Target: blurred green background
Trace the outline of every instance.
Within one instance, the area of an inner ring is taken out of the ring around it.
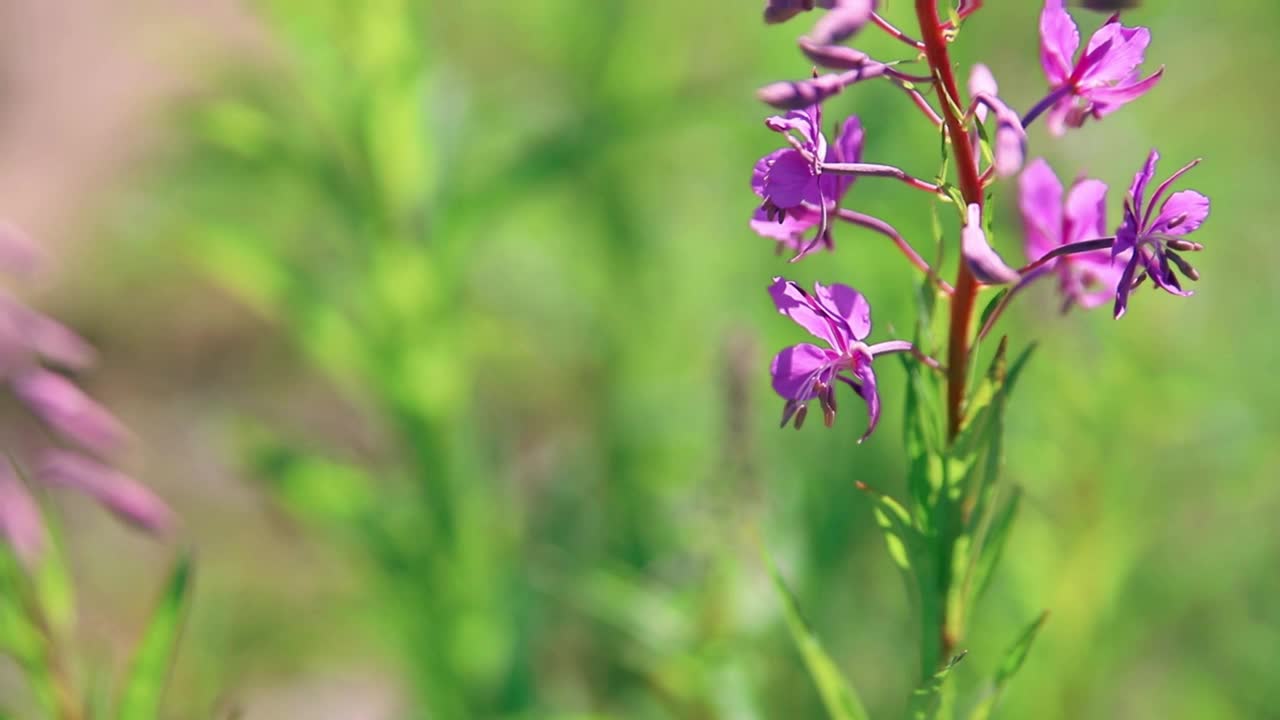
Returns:
[[[343,0],[62,3],[6,2],[0,210],[50,244],[63,267],[34,297],[97,344],[103,360],[86,385],[128,421],[140,440],[132,468],[175,504],[197,557],[197,590],[167,706],[172,718],[745,718],[822,717],[821,703],[785,630],[757,548],[771,548],[819,635],[878,717],[900,716],[917,671],[914,612],[854,481],[901,490],[901,368],[882,368],[883,428],[861,447],[862,417],[849,399],[834,429],[776,430],[781,404],[768,388],[768,358],[803,334],[773,311],[764,290],[771,276],[852,283],[872,300],[877,339],[910,332],[912,272],[882,237],[840,227],[836,250],[790,266],[748,230],[750,165],[777,144],[752,93],[760,84],[809,72],[793,42],[812,19],[766,28],[755,0],[423,3]],[[1059,317],[1048,286],[1027,294],[1003,327],[1017,345],[1042,342],[1010,410],[1007,472],[1027,493],[1003,566],[966,642],[962,689],[987,676],[1020,628],[1047,607],[1052,616],[1000,709],[1000,717],[1263,718],[1280,708],[1280,533],[1280,388],[1273,314],[1280,306],[1268,195],[1280,156],[1271,126],[1280,86],[1268,80],[1280,5],[1151,0],[1127,19],[1153,29],[1147,67],[1168,66],[1159,88],[1116,115],[1055,142],[1035,127],[1031,146],[1065,178],[1086,172],[1112,185],[1111,214],[1150,146],[1162,149],[1164,175],[1197,155],[1206,159],[1184,182],[1213,198],[1196,298],[1139,293],[1121,323],[1100,312]],[[70,549],[82,591],[80,642],[101,667],[118,666],[143,623],[173,549],[131,536],[74,498],[65,498]],[[988,0],[954,48],[960,63],[987,62],[1011,105],[1025,109],[1041,96],[1035,1]],[[859,113],[868,131],[865,156],[929,176],[937,169],[937,135],[892,87],[873,83],[832,100],[828,113]],[[930,233],[928,201],[899,184],[860,180],[846,202],[889,220],[921,247]],[[997,247],[1019,256],[1016,201],[1008,184],[997,189]],[[901,56],[898,46],[869,29],[857,44],[880,58]],[[909,3],[887,0],[884,14],[910,28]],[[1075,11],[1086,35],[1105,18]],[[0,694],[21,696],[9,674],[0,672]]]

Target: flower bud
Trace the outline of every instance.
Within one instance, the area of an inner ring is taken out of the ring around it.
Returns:
[[[870,61],[869,55],[860,51],[843,45],[821,44],[807,37],[802,37],[797,41],[800,47],[807,57],[817,65],[832,69],[843,70],[859,68]]]

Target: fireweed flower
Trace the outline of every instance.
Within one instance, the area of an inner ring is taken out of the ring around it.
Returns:
[[[874,430],[880,416],[880,403],[872,361],[876,355],[913,350],[909,342],[897,340],[868,345],[863,341],[871,331],[870,307],[865,297],[849,286],[838,284],[827,285],[815,284],[812,296],[795,283],[776,276],[768,289],[777,309],[827,344],[826,349],[806,342],[785,348],[776,355],[771,364],[772,387],[785,401],[782,422],[783,427],[794,418],[795,428],[802,427],[810,400],[819,400],[827,427],[833,424],[836,411],[835,381],[846,383],[864,400],[868,409],[868,427],[858,442],[865,440]]]
[[[0,385],[7,385],[13,394],[54,436],[101,459],[119,452],[127,440],[127,431],[110,413],[76,386],[69,377],[49,366],[75,371],[88,367],[94,360],[92,349],[69,329],[33,310],[11,296],[0,292]],[[45,439],[20,447],[9,446],[15,437],[33,434],[15,432],[6,423],[5,446],[0,448],[0,534],[23,560],[30,563],[38,556],[44,537],[39,511],[19,473],[29,455],[37,460],[33,479],[51,486],[72,487],[92,497],[112,513],[133,524],[152,531],[165,531],[172,523],[172,514],[162,501],[135,480],[77,451],[60,448]],[[18,246],[26,239],[17,233],[0,232],[0,271],[23,275],[31,269],[25,260],[36,256],[31,249]]]
[[[1114,314],[1117,319],[1126,312],[1129,295],[1146,277],[1150,277],[1154,285],[1174,295],[1187,296],[1193,293],[1183,290],[1173,267],[1192,280],[1198,280],[1200,274],[1177,252],[1202,250],[1202,246],[1184,238],[1201,226],[1209,214],[1210,202],[1206,196],[1194,190],[1183,190],[1164,197],[1172,183],[1197,164],[1198,159],[1181,168],[1157,187],[1148,201],[1146,197],[1147,186],[1154,175],[1159,156],[1157,150],[1152,150],[1144,166],[1135,176],[1125,201],[1123,222],[1117,232],[1112,254],[1115,259],[1127,252],[1131,254],[1124,267],[1116,292]]]
[[[856,179],[852,175],[821,174],[796,148],[783,148],[763,157],[754,165],[751,189],[764,200],[750,221],[751,228],[763,237],[771,238],[796,251],[806,253],[819,243],[830,249],[833,245],[829,228],[823,224],[823,207],[830,214]],[[851,116],[840,126],[834,144],[828,145],[820,130],[821,112],[816,107],[808,111],[793,111],[784,118],[770,118],[770,128],[777,129],[794,116],[801,129],[802,145],[815,157],[823,157],[828,163],[856,163],[861,161],[864,132],[857,116]],[[804,235],[814,228],[818,231],[812,239],[805,240]]]
[[[1126,28],[1119,23],[1118,15],[1113,15],[1090,39],[1083,54],[1075,60],[1080,41],[1079,29],[1064,8],[1063,0],[1047,0],[1040,19],[1041,62],[1051,87],[1049,95],[1030,111],[1024,121],[1025,126],[1048,109],[1047,125],[1054,135],[1062,135],[1067,127],[1081,127],[1089,117],[1100,119],[1150,90],[1161,78],[1163,67],[1145,78],[1140,78],[1139,68],[1150,40],[1150,31],[1142,27]]]
[[[767,0],[764,15],[765,22],[771,24],[784,22],[802,13],[819,7],[830,11],[819,21],[812,34],[817,37],[830,38],[829,42],[838,42],[856,33],[869,19],[875,8],[875,0]]]
[[[995,127],[992,153],[995,171],[1002,177],[1009,177],[1017,173],[1024,160],[1027,141],[1026,134],[1019,116],[998,97],[998,85],[988,66],[976,63],[970,73],[969,90],[974,99],[974,113],[979,121],[986,124],[988,111],[994,114]]]
[[[1019,273],[1008,266],[988,243],[982,222],[981,209],[976,203],[967,206],[966,221],[962,231],[962,256],[977,279],[984,284],[1005,284],[1017,282],[1020,278]]]
[[[1064,189],[1053,170],[1041,157],[1028,165],[1019,178],[1020,208],[1025,236],[1025,247],[1028,260],[1035,261],[1061,246],[1106,237],[1106,204],[1107,184],[1095,179],[1081,179],[1076,181],[1064,198]],[[1114,296],[1122,269],[1107,248],[1055,258],[1034,273],[1035,278],[1050,273],[1056,274],[1063,299],[1063,313],[1075,304],[1087,309],[1098,306]]]

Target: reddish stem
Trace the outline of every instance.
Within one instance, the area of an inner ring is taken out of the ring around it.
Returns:
[[[983,186],[975,153],[968,137],[959,108],[963,107],[952,68],[945,32],[938,15],[936,0],[916,0],[916,10],[926,57],[933,72],[934,84],[941,101],[941,109],[954,156],[959,188],[966,203],[983,205]],[[947,401],[949,438],[955,439],[962,423],[969,348],[968,338],[979,284],[963,260],[959,265],[951,309],[949,331]]]
[[[955,161],[959,188],[966,204],[983,206],[983,185],[973,145],[969,140],[961,110],[965,105],[960,98],[948,50],[946,31],[939,19],[936,0],[916,0],[915,6],[926,57],[933,73],[933,83],[941,102],[941,110]],[[962,424],[970,348],[968,340],[979,284],[967,264],[961,259],[952,297],[947,356],[947,399],[948,437],[953,442],[958,435]],[[938,663],[945,663],[950,657],[957,641],[947,620],[949,583],[944,581],[941,590],[938,648]]]

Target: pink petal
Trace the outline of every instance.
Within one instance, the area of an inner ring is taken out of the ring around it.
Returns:
[[[1063,243],[1062,232],[1063,223],[1062,212],[1062,186],[1053,170],[1043,158],[1038,158],[1027,166],[1019,178],[1019,204],[1024,227],[1025,249],[1028,260],[1035,261]]]
[[[1066,82],[1071,75],[1075,54],[1078,49],[1080,38],[1077,26],[1065,9],[1062,0],[1046,0],[1040,19],[1041,53],[1042,66],[1051,85],[1056,87]]]
[[[1017,282],[1021,277],[1016,271],[1006,265],[997,253],[989,246],[982,226],[979,207],[976,203],[969,205],[967,222],[962,232],[962,253],[966,262],[979,281],[985,284],[1003,284]]]
[[[1097,179],[1083,179],[1074,185],[1067,196],[1065,213],[1068,230],[1063,239],[1064,244],[1106,237],[1108,235],[1106,225],[1106,197],[1108,186]]]
[[[72,488],[87,494],[124,521],[152,533],[166,532],[174,525],[174,517],[168,506],[146,487],[127,475],[77,454],[60,450],[51,450],[42,459],[39,475],[41,480],[51,485]]]
[[[1106,24],[1092,36],[1086,49],[1087,55],[1109,42],[1110,46],[1103,56],[1086,71],[1080,79],[1080,84],[1092,87],[1103,86],[1119,82],[1124,79],[1143,62],[1146,49],[1150,42],[1150,32],[1145,27],[1126,28],[1116,22]]]
[[[71,440],[99,454],[107,454],[119,448],[126,440],[127,434],[122,425],[104,408],[89,397],[67,378],[61,375],[38,367],[21,375],[13,380],[13,389],[18,398],[54,430]]]
[[[807,401],[815,396],[814,384],[821,376],[824,370],[829,370],[834,358],[838,356],[833,352],[824,350],[812,344],[799,344],[784,349],[777,354],[771,363],[772,387],[781,397],[791,400]]]
[[[778,310],[817,337],[827,342],[831,347],[842,349],[847,346],[847,339],[841,335],[842,329],[835,318],[830,317],[820,309],[816,302],[795,283],[776,276],[768,290]]]
[[[870,332],[871,328],[870,305],[864,296],[849,286],[837,283],[827,286],[815,282],[814,296],[824,310],[844,322],[849,332],[855,340],[863,340]]]
[[[817,178],[814,174],[812,165],[797,150],[786,150],[774,159],[765,176],[763,189],[766,198],[781,209],[797,206],[806,201],[816,203],[820,202],[817,186]]]
[[[1164,204],[1151,228],[1151,232],[1173,235],[1183,235],[1188,234],[1199,228],[1208,217],[1210,209],[1210,199],[1195,190],[1184,190],[1172,194]]]

